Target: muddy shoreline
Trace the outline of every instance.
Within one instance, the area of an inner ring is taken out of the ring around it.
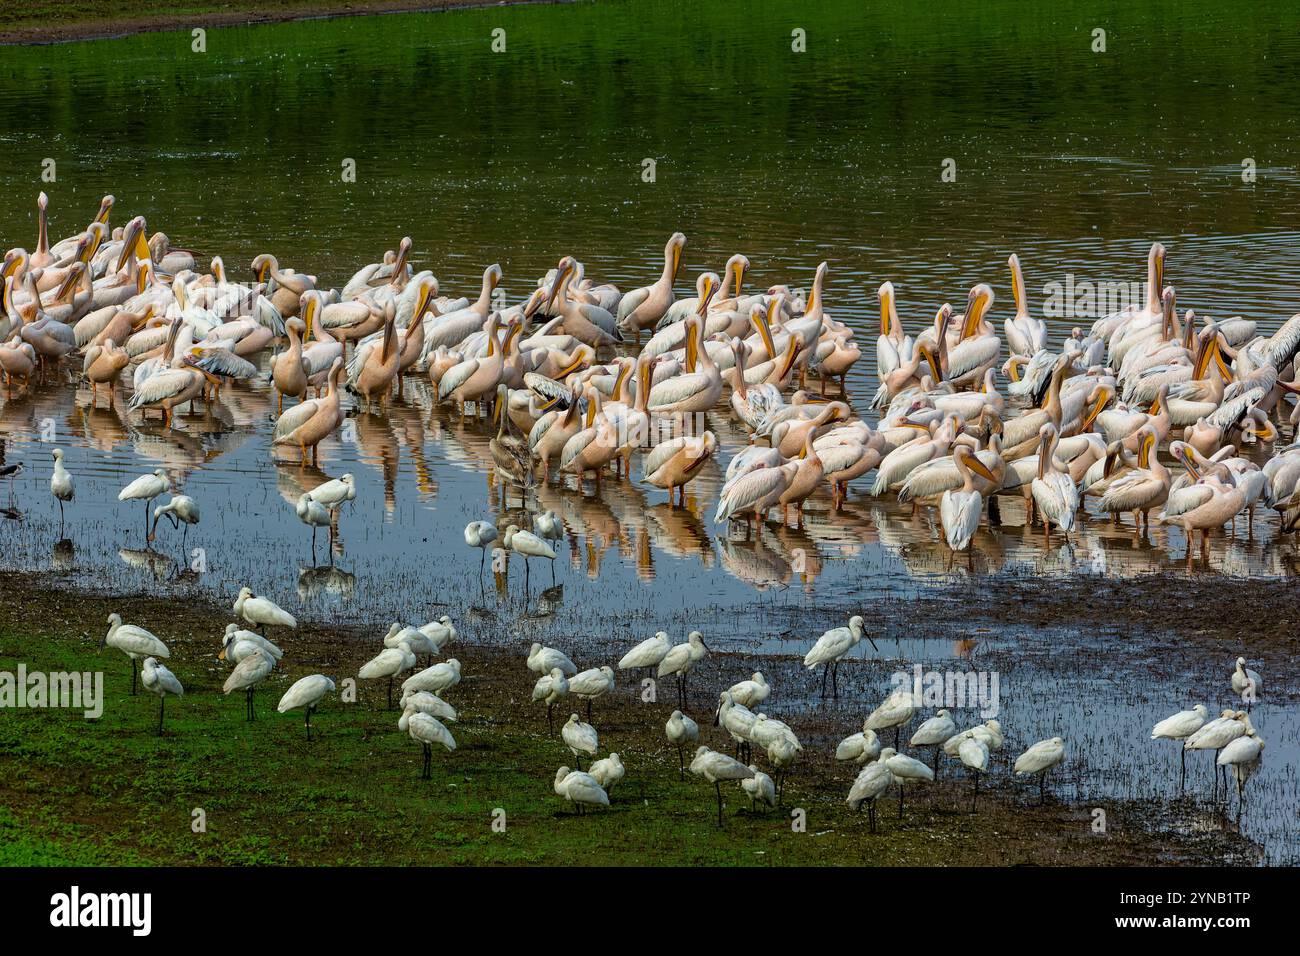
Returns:
[[[932,796],[916,799],[918,817],[907,823],[940,844],[959,833],[964,841],[953,857],[907,848],[895,858],[882,849],[881,863],[942,864],[974,860],[1003,864],[1080,865],[1258,864],[1258,848],[1233,827],[1228,813],[1190,800],[1110,802],[1112,832],[1106,840],[1089,839],[1088,773],[1062,775],[1045,807],[1036,807],[1037,789],[1010,777],[1008,753],[982,789],[979,822],[961,809],[969,791],[967,778],[947,761]],[[895,621],[876,632],[883,649],[896,619],[927,621],[947,638],[981,630],[990,631],[1009,600],[1027,620],[1061,624],[1060,617],[1072,608],[1077,626],[1084,618],[1122,631],[1111,616],[1125,610],[1143,621],[1144,649],[1159,657],[1166,641],[1151,637],[1164,629],[1169,641],[1237,641],[1245,614],[1216,612],[1210,617],[1224,628],[1187,629],[1188,603],[1206,595],[1205,581],[1153,578],[1119,582],[1054,582],[1050,589],[994,580],[956,586],[941,596],[902,601],[884,613]],[[84,640],[90,660],[110,609],[168,638],[174,662],[188,673],[191,693],[218,694],[225,669],[214,659],[222,628],[233,617],[228,606],[201,598],[90,594],[35,574],[0,573],[0,634],[9,634],[0,656],[15,656],[21,645],[13,636],[38,632]],[[546,620],[512,621],[487,606],[449,608],[461,633],[453,653],[464,667],[461,727],[496,736],[546,734],[540,710],[529,698],[532,679],[521,660],[528,640],[549,641],[569,649],[581,667],[619,656],[623,644],[599,636],[550,633]],[[769,713],[794,722],[808,754],[790,783],[795,800],[837,819],[853,772],[830,759],[836,742],[859,721],[895,663],[872,659],[840,672],[840,700],[809,708],[800,704],[817,698],[818,680],[798,664],[804,640],[792,615],[790,654],[765,655],[760,665],[776,688]],[[299,632],[280,636],[289,663],[283,683],[313,671],[345,676],[373,654],[383,628],[342,628],[302,620]],[[596,721],[638,757],[668,766],[676,762],[660,735],[663,714],[647,717],[630,675],[623,674],[615,696],[596,705]],[[711,654],[692,675],[689,710],[700,720],[704,740],[721,749],[720,731],[706,725],[712,692],[757,666],[744,650]],[[1241,604],[1281,612],[1284,594],[1265,582]],[[1265,613],[1263,620],[1276,625],[1259,636],[1278,652],[1295,644],[1283,621]],[[362,683],[361,707],[383,708],[382,689]],[[770,607],[761,617],[765,627],[779,624]],[[113,654],[101,666],[116,669],[122,662]],[[973,609],[968,602],[979,593],[986,603]],[[207,668],[203,682],[194,681],[195,668]],[[675,704],[663,699],[655,706],[666,713]],[[283,687],[266,692],[266,708]],[[1085,587],[1094,595],[1091,603],[1079,600]],[[1063,652],[1061,668],[1078,666]],[[884,816],[894,826],[892,801]],[[494,743],[467,745],[490,750]]]
[[[293,21],[418,12],[444,12],[463,9],[534,3],[568,3],[576,0],[368,0],[347,0],[340,2],[327,1],[315,4],[291,4],[281,9],[268,9],[251,3],[244,9],[217,9],[187,13],[161,12],[127,16],[120,19],[97,18],[12,26],[0,28],[0,45],[45,45],[99,39],[117,38],[142,33],[188,29],[262,25]]]

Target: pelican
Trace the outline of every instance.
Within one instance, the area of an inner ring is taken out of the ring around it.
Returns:
[[[456,742],[448,729],[433,716],[423,712],[407,710],[399,719],[399,730],[406,731],[411,738],[421,744],[423,753],[423,763],[421,779],[431,779],[432,745],[437,744],[449,751],[456,750]]]
[[[709,649],[699,631],[692,631],[684,643],[674,645],[659,663],[657,673],[660,678],[671,675],[677,678],[679,701],[682,707],[686,706],[686,678],[693,666],[705,657]]]
[[[159,519],[165,516],[175,529],[184,523],[185,528],[182,541],[182,551],[184,551],[185,541],[189,526],[199,523],[200,517],[200,510],[196,501],[190,496],[173,494],[169,502],[154,509],[154,515],[153,524],[148,538],[149,542],[156,538],[156,530]]]
[[[1040,444],[1037,476],[1032,480],[1031,489],[1032,498],[1042,516],[1046,533],[1053,523],[1067,535],[1074,527],[1079,507],[1078,489],[1071,476],[1069,469],[1056,455],[1059,439],[1056,426],[1049,422],[1040,428]]]
[[[913,339],[905,334],[896,312],[895,293],[892,283],[887,281],[880,286],[877,292],[881,307],[880,335],[877,342],[877,377],[882,381],[910,361],[915,353],[916,344]]]
[[[705,431],[702,436],[681,436],[668,439],[660,443],[644,456],[643,465],[644,480],[653,486],[669,490],[670,494],[669,504],[673,504],[673,489],[680,489],[680,503],[684,508],[686,501],[685,486],[699,473],[703,465],[712,458],[718,447],[717,439],[712,431]]]
[[[1045,321],[1031,317],[1026,294],[1024,279],[1017,254],[1012,254],[1007,261],[1012,273],[1013,294],[1016,308],[1015,316],[1005,321],[1004,328],[1008,346],[1012,352],[1026,356],[1033,356],[1047,347],[1047,330]]]
[[[580,815],[584,812],[584,807],[588,805],[609,806],[609,796],[592,775],[580,771],[572,771],[566,766],[561,766],[557,771],[553,785],[555,793],[574,804],[577,811]]]
[[[546,702],[547,712],[548,731],[553,730],[552,713],[554,705],[564,698],[569,693],[569,684],[563,670],[558,667],[553,667],[550,672],[539,677],[534,686],[532,694],[532,700]]]
[[[294,629],[298,628],[296,618],[266,597],[255,596],[251,588],[244,585],[239,593],[233,607],[234,613],[249,623],[255,625],[264,636],[266,626],[282,626]]]
[[[953,461],[961,477],[961,488],[944,490],[940,500],[940,516],[946,542],[953,552],[967,549],[979,524],[984,500],[983,493],[975,487],[975,475],[987,481],[989,489],[995,489],[1001,483],[991,470],[965,445],[958,445],[952,454]]]
[[[674,301],[673,286],[680,266],[682,250],[686,243],[686,238],[681,232],[674,232],[664,247],[664,266],[660,279],[652,285],[633,290],[624,295],[618,306],[617,321],[622,328],[635,333],[639,339],[641,330],[654,327]]]
[[[1171,477],[1164,465],[1160,463],[1154,453],[1158,437],[1156,429],[1147,424],[1141,429],[1137,468],[1119,477],[1108,485],[1101,497],[1100,506],[1102,510],[1116,514],[1127,511],[1134,513],[1135,531],[1140,533],[1143,528],[1149,529],[1149,510],[1163,506],[1169,496]]]
[[[574,756],[580,770],[581,768],[581,754],[586,753],[594,758],[598,748],[598,736],[596,730],[588,723],[581,722],[578,713],[573,713],[567,722],[563,725],[561,735],[564,742]]]
[[[865,620],[859,615],[853,615],[846,626],[825,631],[806,654],[803,660],[804,666],[811,671],[819,665],[824,665],[822,692],[824,697],[827,672],[831,674],[833,695],[838,698],[837,679],[838,664],[861,640],[865,636],[875,650],[880,651],[872,637],[864,633]]]
[[[303,401],[279,416],[274,429],[272,442],[273,446],[299,446],[301,454],[301,463],[306,466],[309,447],[313,465],[318,462],[318,445],[343,423],[344,416],[339,404],[338,381],[345,366],[341,357],[335,359],[330,368],[326,395],[322,398]]]
[[[747,527],[751,515],[760,534],[769,509],[778,503],[781,497],[789,489],[800,469],[800,463],[796,460],[777,467],[759,467],[739,475],[724,486],[714,518],[715,523],[721,523],[735,517],[745,516]]]
[[[63,538],[64,518],[64,503],[74,500],[75,494],[75,489],[72,477],[63,464],[64,452],[60,449],[55,449],[51,452],[54,464],[50,482],[51,495],[57,500],[60,512],[60,538]]]
[[[144,659],[141,670],[141,682],[145,690],[157,695],[160,700],[160,706],[157,733],[162,734],[166,696],[183,696],[184,688],[176,677],[166,666],[159,663],[153,656]]]
[[[525,579],[526,591],[528,586],[529,558],[545,558],[551,561],[552,576],[554,584],[554,561],[557,553],[543,540],[531,532],[520,530],[517,525],[512,524],[507,527],[502,543],[505,549],[519,554],[524,558],[526,575]]]
[[[728,755],[716,752],[705,746],[700,746],[689,767],[692,773],[714,784],[717,797],[718,814],[717,818],[718,826],[722,827],[722,799],[720,785],[721,781],[742,780],[752,778],[754,772],[748,767]]]
[[[1045,781],[1048,771],[1063,762],[1064,756],[1063,738],[1055,737],[1050,739],[1039,741],[1030,747],[1015,760],[1014,769],[1015,774],[1038,774],[1040,778],[1040,803],[1045,802]]]
[[[115,612],[109,615],[107,621],[110,627],[104,638],[100,641],[100,651],[107,645],[124,652],[132,661],[132,695],[136,695],[137,669],[137,660],[149,657],[170,659],[170,651],[162,641],[146,629],[133,625],[123,624],[120,615]]]
[[[282,713],[301,708],[304,712],[306,733],[308,741],[312,740],[310,720],[312,712],[316,709],[327,693],[335,691],[335,684],[333,680],[321,674],[313,674],[304,677],[295,682],[284,694],[277,705],[277,712]]]
[[[244,690],[246,698],[246,712],[248,721],[255,721],[254,696],[255,687],[269,675],[275,663],[271,656],[261,651],[257,651],[242,659],[227,678],[223,685],[223,694],[228,695],[234,690]]]
[[[690,414],[707,412],[716,405],[723,391],[723,380],[719,369],[706,348],[701,346],[702,320],[698,314],[687,319],[685,372],[652,386],[646,405],[650,411],[661,414],[670,413]],[[710,296],[718,278],[709,272],[700,278],[702,286]]]
[[[684,779],[685,768],[684,751],[684,745],[699,741],[699,728],[697,723],[679,710],[674,710],[665,726],[665,732],[668,739],[677,749],[679,753],[679,779]]]
[[[157,469],[150,474],[141,476],[135,479],[120,491],[118,495],[118,501],[135,500],[142,500],[144,504],[144,510],[146,541],[149,537],[149,506],[153,499],[170,490],[171,486],[170,480],[163,469]]]
[[[124,349],[118,347],[112,337],[108,337],[98,344],[91,345],[86,350],[83,362],[83,373],[91,385],[92,408],[97,402],[98,389],[102,384],[108,387],[110,407],[113,401],[113,387],[121,372],[129,363],[130,357]]]

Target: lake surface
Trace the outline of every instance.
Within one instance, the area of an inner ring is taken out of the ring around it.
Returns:
[[[997,326],[1011,311],[1006,255],[1020,254],[1035,310],[1049,282],[1143,282],[1149,242],[1163,240],[1180,307],[1217,318],[1243,314],[1267,332],[1300,308],[1300,222],[1293,140],[1300,35],[1276,25],[1294,17],[1281,2],[1231,10],[1196,2],[1134,12],[1126,5],[951,5],[917,18],[913,4],[837,2],[809,6],[745,1],[516,7],[209,30],[206,53],[193,53],[188,32],[0,53],[0,244],[34,246],[36,192],[48,191],[55,238],[82,228],[106,191],[117,196],[116,224],[135,214],[206,257],[220,254],[236,277],[263,251],[334,286],[410,234],[417,268],[432,268],[446,293],[475,295],[484,266],[499,261],[510,301],[523,298],[564,253],[584,261],[589,276],[631,288],[654,280],[669,233],[688,235],[678,295],[736,251],[751,258],[753,284],[807,286],[819,261],[830,262],[827,310],[860,331],[864,356],[847,383],[862,407],[873,390],[878,284],[893,280],[903,323],[914,334],[946,299],[960,306],[973,282],[995,285]],[[1026,531],[1018,501],[1005,504],[1003,528],[978,532],[973,560],[952,562],[932,517],[856,491],[840,514],[817,498],[804,528],[772,529],[751,541],[712,524],[722,468],[746,440],[721,411],[708,417],[723,446],[679,510],[640,480],[540,489],[537,504],[557,510],[569,530],[555,574],[564,590],[543,596],[551,571],[535,564],[527,599],[516,567],[505,585],[476,579],[478,558],[460,539],[467,520],[498,516],[485,427],[431,406],[426,383],[411,381],[406,401],[321,445],[321,472],[272,463],[268,445],[274,410],[266,394],[236,386],[168,431],[102,406],[66,382],[0,404],[0,436],[30,470],[13,485],[27,520],[0,525],[0,567],[57,571],[89,586],[123,591],[160,585],[230,597],[245,583],[296,611],[353,623],[420,618],[499,601],[577,635],[692,607],[740,609],[761,601],[816,607],[942,588],[949,575],[998,573],[1127,575],[1182,565],[1182,533],[1156,526],[1147,542],[1095,518],[1068,545]],[[204,549],[205,571],[178,576],[194,560],[168,528],[154,551],[143,551],[141,506],[118,505],[115,492],[134,476],[162,466],[205,510],[186,547]],[[1269,520],[1214,541],[1211,565],[1230,574],[1293,575],[1298,553]],[[300,492],[347,471],[357,475],[359,498],[345,512],[332,566],[291,509]],[[65,449],[78,489],[63,547],[47,487],[50,459],[41,432]],[[1051,733],[1050,719],[1026,703],[1018,716],[1028,742]],[[1295,858],[1295,834],[1269,831],[1270,858]],[[1297,745],[1270,741],[1269,764],[1295,764]],[[1052,319],[1053,340],[1093,319]],[[534,617],[479,638],[512,641]],[[1167,686],[1157,698],[1183,707],[1182,690]],[[942,665],[947,648],[910,649]],[[1106,29],[1106,53],[1091,51],[1096,27]],[[55,161],[56,182],[40,181],[45,159]],[[1116,724],[1151,716],[1108,710]],[[495,29],[505,30],[506,51],[492,52]],[[356,182],[342,181],[346,160],[356,161]]]

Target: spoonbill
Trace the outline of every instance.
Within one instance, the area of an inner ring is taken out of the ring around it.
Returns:
[[[147,657],[143,662],[141,672],[141,682],[146,690],[157,695],[160,700],[160,706],[157,733],[162,734],[166,696],[183,696],[184,688],[172,672],[153,657]]]
[[[956,733],[956,726],[947,709],[939,709],[934,716],[922,723],[909,741],[909,747],[934,747],[933,771],[937,774],[939,750],[942,745]]]
[[[354,476],[348,472],[337,479],[333,479],[322,483],[307,494],[311,499],[323,505],[330,511],[336,513],[346,502],[356,500],[356,485]]]
[[[171,486],[170,480],[163,469],[157,469],[151,473],[138,477],[125,486],[118,494],[118,501],[137,500],[142,500],[144,504],[144,516],[146,543],[149,535],[149,507],[153,499],[170,490]]]
[[[99,645],[101,650],[106,646],[111,646],[123,652],[132,660],[132,695],[136,695],[137,671],[136,660],[151,657],[168,659],[171,653],[162,641],[146,629],[133,625],[123,624],[120,615],[115,612],[108,615],[107,623],[111,626]]]
[[[865,764],[877,759],[882,751],[878,735],[864,722],[862,731],[841,740],[837,746],[834,759],[841,761],[851,761],[858,764]]]
[[[546,702],[547,712],[548,732],[553,732],[553,724],[552,713],[554,705],[566,696],[569,691],[569,683],[562,670],[557,667],[551,670],[549,674],[542,675],[535,683],[532,696],[533,701],[542,701]]]
[[[224,694],[228,695],[235,690],[245,691],[247,721],[255,721],[254,697],[254,688],[270,674],[274,666],[274,659],[268,654],[261,651],[257,651],[242,659],[225,681],[223,687]]]
[[[442,721],[456,722],[458,716],[455,708],[433,693],[425,691],[404,692],[399,702],[399,707],[404,711],[416,711],[428,714]]]
[[[695,721],[678,710],[674,710],[665,726],[665,732],[668,739],[677,749],[679,753],[679,779],[684,779],[684,775],[686,766],[684,758],[684,744],[698,742],[699,738],[699,727]]]
[[[766,752],[769,762],[777,771],[776,782],[776,790],[778,806],[782,803],[784,782],[790,766],[796,761],[801,749],[796,739],[791,735],[782,734],[769,742],[766,747]]]
[[[1231,677],[1231,685],[1233,692],[1237,695],[1246,703],[1248,711],[1257,698],[1262,688],[1262,679],[1257,672],[1246,667],[1246,658],[1238,657],[1236,661],[1235,669]]]
[[[594,757],[598,749],[598,736],[596,730],[590,724],[582,722],[577,713],[573,713],[569,719],[562,728],[562,739],[574,756],[580,770],[581,768],[581,754],[586,753]]]
[[[587,721],[591,716],[591,704],[593,699],[613,691],[615,683],[613,670],[607,666],[601,666],[583,671],[568,679],[568,691],[580,699],[585,699],[587,703]]]
[[[584,807],[588,805],[609,806],[609,799],[607,794],[594,777],[587,773],[579,771],[572,771],[566,766],[562,766],[557,771],[553,785],[555,793],[574,804],[577,813],[581,815],[585,812]]]
[[[416,656],[408,643],[402,642],[396,647],[386,648],[359,669],[357,676],[365,681],[387,677],[388,681],[387,688],[387,709],[392,709],[392,689],[394,677],[412,669],[416,663]]]
[[[277,712],[284,713],[301,707],[304,711],[307,740],[312,741],[311,732],[310,717],[326,694],[335,690],[335,682],[324,675],[314,674],[303,677],[296,682],[284,693],[277,706]]]
[[[295,507],[295,511],[300,521],[312,528],[312,560],[315,565],[316,541],[318,527],[325,527],[330,528],[330,536],[332,541],[332,515],[325,506],[311,498],[310,494],[304,494],[299,497]],[[331,546],[330,551],[330,561],[333,562],[333,551]]]
[[[705,657],[709,649],[699,631],[691,631],[685,643],[674,645],[659,663],[657,674],[661,678],[672,674],[677,678],[679,703],[683,708],[686,704],[686,677],[693,666]]]
[[[233,608],[235,614],[241,617],[247,622],[256,626],[264,636],[266,626],[282,626],[294,629],[298,628],[296,618],[268,598],[255,595],[251,588],[244,586],[240,591]]]
[[[1030,747],[1015,760],[1014,773],[1032,775],[1037,773],[1040,777],[1040,805],[1045,802],[1045,781],[1047,773],[1051,768],[1060,764],[1064,758],[1063,738],[1056,737],[1040,741]]]
[[[461,663],[453,657],[446,661],[432,666],[416,673],[403,682],[402,689],[404,693],[415,693],[421,691],[427,691],[434,694],[440,694],[458,684],[461,678]]]
[[[723,804],[720,786],[721,781],[743,780],[753,777],[754,772],[747,766],[727,755],[712,750],[706,746],[700,746],[688,769],[694,774],[714,783],[718,806],[717,825],[722,826],[722,810]]]
[[[847,801],[851,808],[858,811],[864,803],[868,806],[870,832],[876,832],[876,800],[887,791],[894,782],[894,777],[887,765],[887,760],[895,755],[893,748],[883,748],[879,754],[879,759],[867,764],[859,773],[850,790]]]
[[[912,692],[900,689],[894,692],[866,718],[863,728],[877,731],[891,728],[895,729],[895,751],[897,751],[901,728],[911,720],[916,707],[916,697]]]
[[[222,642],[222,649],[218,656],[219,660],[228,660],[233,664],[237,664],[252,653],[259,651],[266,654],[276,661],[282,660],[283,652],[277,645],[254,632],[240,629],[233,623],[227,625]]]
[[[984,741],[973,735],[962,740],[958,747],[959,758],[964,765],[970,769],[974,777],[974,788],[972,800],[972,814],[976,809],[980,775],[988,771],[990,755],[988,746]]]
[[[607,794],[612,793],[614,786],[625,776],[625,769],[618,752],[611,752],[606,758],[591,763],[588,772]]]
[[[618,670],[628,670],[636,668],[653,668],[658,666],[669,652],[673,646],[666,632],[660,631],[654,635],[638,644],[624,655],[618,663]]]
[[[57,500],[60,512],[60,539],[63,539],[64,521],[64,504],[73,500],[75,496],[75,489],[72,477],[63,464],[64,452],[60,449],[54,449],[52,455],[54,462],[53,471],[50,481],[51,494]]]
[[[464,532],[465,543],[470,547],[477,548],[481,550],[480,571],[480,579],[483,573],[486,553],[498,539],[498,529],[493,523],[486,521],[473,521],[466,525]]]
[[[521,555],[525,562],[525,591],[529,586],[529,558],[545,558],[550,560],[553,583],[555,578],[554,569],[555,551],[541,538],[531,532],[520,530],[517,525],[511,524],[507,529],[503,539],[505,548]]]
[[[1237,784],[1238,800],[1238,817],[1240,817],[1245,783],[1258,767],[1262,757],[1265,743],[1256,733],[1251,732],[1232,741],[1220,751],[1216,763],[1223,767],[1231,767]]]
[[[423,752],[423,763],[421,779],[431,779],[432,746],[437,743],[449,751],[456,750],[456,741],[447,728],[432,715],[418,711],[406,710],[399,719],[399,730],[407,732],[411,738],[421,744]]]
[[[817,641],[804,657],[804,666],[811,670],[820,665],[826,665],[823,674],[822,694],[824,698],[827,674],[831,675],[833,694],[838,699],[837,670],[840,659],[847,655],[864,637],[864,621],[861,616],[855,615],[849,619],[848,627],[839,627],[826,631]],[[870,636],[866,636],[873,648],[878,651],[878,647]]]
[[[772,690],[762,673],[755,671],[750,678],[732,685],[727,691],[736,703],[751,709],[768,699]]]
[[[723,692],[719,699],[719,705],[715,714],[715,725],[723,727],[729,734],[736,745],[738,759],[748,759],[749,750],[753,739],[752,732],[756,717],[749,709],[736,703],[729,692]]]
[[[1245,735],[1251,729],[1249,719],[1245,712],[1224,709],[1220,717],[1206,723],[1187,737],[1184,742],[1184,750],[1216,750],[1216,764],[1212,764],[1215,798],[1217,798],[1219,772],[1217,766],[1217,753],[1234,740]]]
[[[543,539],[547,541],[557,542],[563,539],[565,529],[562,519],[552,510],[547,510],[538,515],[533,523],[535,533]]]
[[[749,768],[753,777],[741,779],[740,783],[741,789],[751,798],[751,812],[756,811],[757,802],[761,802],[769,808],[775,807],[777,803],[775,786],[771,777],[759,770],[758,766],[750,763]]]
[[[910,781],[924,781],[933,782],[934,774],[930,767],[912,757],[903,754],[895,753],[885,759],[883,750],[881,758],[899,786],[899,808],[898,813],[900,820],[903,812],[905,785]]]
[[[531,646],[527,661],[529,670],[539,673],[546,673],[558,667],[568,678],[577,675],[577,668],[568,656],[557,649],[534,642]]]
[[[184,552],[186,538],[189,526],[199,524],[200,516],[200,510],[196,501],[190,496],[181,494],[172,496],[169,502],[154,509],[154,517],[148,540],[153,541],[156,537],[156,530],[159,519],[165,516],[175,529],[184,524],[184,528],[181,548]]]
[[[1181,711],[1157,723],[1152,729],[1151,739],[1167,739],[1183,741],[1197,731],[1206,723],[1207,709],[1203,704],[1197,704],[1192,709]],[[1185,769],[1186,747],[1180,747],[1181,772],[1180,777],[1180,790],[1185,782]]]
[[[450,617],[444,614],[438,620],[429,622],[421,626],[418,630],[432,647],[434,653],[441,653],[444,648],[455,640],[458,633]]]

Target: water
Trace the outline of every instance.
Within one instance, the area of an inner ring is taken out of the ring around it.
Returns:
[[[262,251],[333,286],[410,234],[416,266],[433,268],[446,293],[475,295],[484,266],[499,261],[513,302],[565,253],[582,259],[590,276],[631,288],[656,278],[664,239],[679,228],[689,237],[678,292],[738,250],[750,256],[752,284],[807,287],[819,260],[830,262],[827,310],[859,330],[865,356],[848,380],[855,397],[874,391],[875,288],[891,278],[905,325],[914,334],[945,299],[960,306],[974,281],[994,283],[995,324],[1010,313],[1005,256],[1019,252],[1035,309],[1049,281],[1143,281],[1150,240],[1164,240],[1180,305],[1217,318],[1243,314],[1267,332],[1299,308],[1300,231],[1287,104],[1300,66],[1300,37],[1273,28],[1287,7],[1267,2],[1243,12],[1195,2],[1145,14],[1118,3],[1090,13],[1071,2],[1032,12],[1004,2],[916,13],[910,4],[824,3],[808,11],[757,0],[737,3],[585,4],[378,17],[209,31],[207,53],[192,53],[187,32],[46,48],[6,48],[0,58],[0,110],[28,116],[30,90],[46,91],[38,123],[9,122],[0,133],[0,233],[4,245],[34,245],[36,191],[49,192],[55,238],[81,228],[106,191],[118,197],[116,223],[135,213],[205,257],[219,254],[238,278]],[[309,615],[367,624],[507,601],[460,539],[467,520],[499,516],[484,427],[432,408],[426,383],[411,382],[406,403],[355,419],[355,441],[335,437],[321,446],[321,472],[272,462],[268,445],[274,410],[264,393],[234,386],[171,430],[89,403],[89,393],[54,383],[0,404],[0,435],[30,469],[13,486],[28,519],[0,526],[0,567],[55,572],[85,586],[125,591],[162,586],[230,598],[243,583]],[[748,542],[711,522],[723,466],[745,439],[721,412],[708,417],[723,446],[678,510],[641,481],[540,490],[537,505],[556,509],[569,529],[555,573],[564,590],[539,598],[551,569],[534,564],[529,601],[513,568],[508,597],[518,621],[481,639],[511,641],[538,619],[566,634],[654,627],[658,615],[706,605],[714,615],[763,603],[807,608],[940,591],[953,575],[1020,574],[1123,576],[1182,565],[1182,533],[1157,527],[1146,542],[1095,518],[1066,546],[1023,529],[1019,501],[1005,503],[1002,529],[980,529],[971,561],[952,562],[931,517],[856,493],[839,514],[817,497],[803,529],[772,529]],[[158,466],[203,507],[184,554],[171,530],[144,551],[141,509],[116,502],[119,487]],[[332,566],[291,510],[301,491],[348,471],[358,476],[359,500],[345,511]],[[1262,521],[1253,537],[1216,537],[1210,563],[1229,575],[1293,575],[1297,549]],[[46,486],[50,464],[42,431],[64,449],[78,489],[63,547]],[[1270,739],[1269,764],[1252,787],[1298,754]],[[1269,831],[1269,854],[1294,857],[1296,837]],[[1183,690],[1161,684],[1150,706],[1183,705]],[[1153,723],[1124,704],[1106,712],[1116,724]],[[1090,51],[1093,27],[1107,29],[1107,53]],[[1090,320],[1052,320],[1053,339]],[[1050,658],[1027,638],[1006,634],[1008,644]],[[1222,655],[1201,653],[1201,673],[1221,670]],[[507,52],[492,53],[490,32],[506,29]],[[792,30],[806,30],[807,53],[791,52]],[[56,161],[57,182],[39,181],[44,159]],[[956,182],[940,181],[945,159],[956,161]],[[356,183],[342,181],[343,161],[356,161]],[[1256,164],[1256,182],[1242,182],[1243,160]],[[655,160],[655,182],[643,182],[644,160]],[[720,644],[746,647],[736,628]]]

